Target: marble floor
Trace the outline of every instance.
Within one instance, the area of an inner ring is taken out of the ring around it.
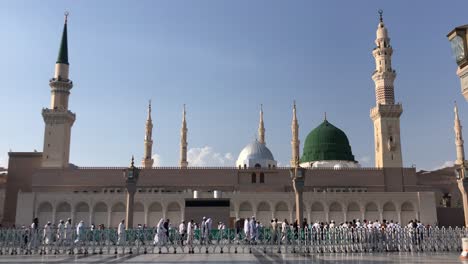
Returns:
[[[171,264],[180,263],[196,263],[213,264],[217,263],[221,264],[236,263],[242,264],[255,263],[315,263],[327,264],[350,263],[356,264],[359,263],[368,264],[375,263],[379,264],[396,263],[441,263],[445,264],[458,263],[464,263],[468,264],[468,261],[460,261],[458,253],[408,253],[362,254],[311,254],[307,255],[291,254],[264,254],[260,252],[254,252],[251,254],[162,254],[134,255],[107,255],[71,256],[65,255],[55,256],[51,255],[43,256],[0,256],[0,263],[78,263],[82,264],[89,263],[165,263]]]

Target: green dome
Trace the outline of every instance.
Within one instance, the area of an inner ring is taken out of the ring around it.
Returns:
[[[354,161],[354,156],[352,153],[348,138],[344,132],[324,119],[323,123],[311,131],[308,135],[305,141],[301,162],[307,162],[329,160]]]

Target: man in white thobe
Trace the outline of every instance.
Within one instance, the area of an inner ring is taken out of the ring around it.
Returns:
[[[244,221],[244,231],[243,229],[245,236],[245,240],[248,240],[250,237],[250,223],[249,225],[250,219],[248,218],[247,217]]]
[[[117,232],[118,236],[118,245],[122,245],[124,244],[126,239],[125,226],[125,221],[124,219],[119,223]]]
[[[206,218],[205,225],[205,232],[204,236],[207,244],[210,244],[211,243],[210,236],[211,231],[212,227],[212,220],[213,219],[209,218],[207,220]]]
[[[257,236],[256,220],[254,216],[252,216],[252,218],[249,223],[250,237],[251,242],[255,242],[256,234]]]
[[[59,247],[60,246],[62,245],[65,238],[65,223],[62,219],[61,221],[60,219],[59,224],[57,227],[57,232],[56,236]]]
[[[52,238],[53,234],[52,229],[52,225],[50,221],[44,226],[43,235],[43,240],[46,245],[49,245],[53,243],[53,239]]]
[[[186,233],[187,231],[185,223],[185,221],[182,221],[179,226],[179,233],[181,246],[183,246],[185,238]]]
[[[201,231],[200,237],[201,235],[201,244],[204,244],[205,243],[207,238],[205,237],[206,231],[206,220],[207,220],[205,216],[204,218],[203,216],[202,221],[200,225]]]

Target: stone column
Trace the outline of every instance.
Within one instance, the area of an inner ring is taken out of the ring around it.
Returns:
[[[468,226],[468,195],[467,197],[468,180],[463,178],[456,181],[458,182],[458,186],[461,193],[463,205],[464,215],[465,226]]]
[[[126,209],[126,228],[127,230],[133,228],[134,205],[134,198],[136,190],[136,184],[128,183],[127,184],[127,190]]]

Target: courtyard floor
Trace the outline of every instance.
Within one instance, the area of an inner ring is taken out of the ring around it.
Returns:
[[[254,252],[251,254],[167,254],[127,255],[90,255],[86,256],[82,255],[76,256],[62,255],[56,256],[52,255],[42,256],[38,255],[34,256],[27,255],[23,256],[0,256],[0,263],[105,263],[169,263],[173,264],[178,263],[196,263],[213,264],[218,263],[222,264],[235,263],[299,263],[321,263],[326,264],[349,263],[359,263],[368,264],[375,263],[379,264],[394,263],[441,263],[445,264],[458,263],[464,263],[468,264],[468,261],[463,261],[459,260],[459,253],[394,253],[340,254],[281,254]]]

